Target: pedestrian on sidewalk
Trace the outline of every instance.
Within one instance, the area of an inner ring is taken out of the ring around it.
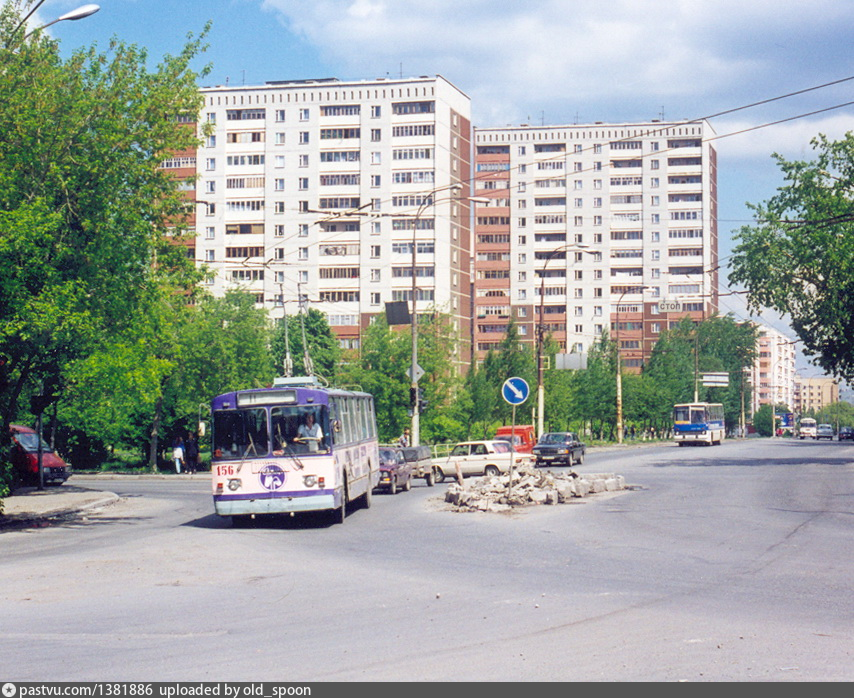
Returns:
[[[193,474],[197,473],[199,452],[198,443],[194,434],[190,432],[184,446],[184,460],[186,472]]]
[[[182,437],[177,436],[173,444],[173,459],[176,473],[181,474],[185,456],[183,441]]]

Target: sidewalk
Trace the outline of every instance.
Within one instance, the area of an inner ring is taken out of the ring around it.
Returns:
[[[12,526],[17,527],[29,525],[37,522],[58,518],[96,507],[104,506],[118,500],[118,494],[106,491],[92,490],[68,484],[40,489],[33,487],[24,487],[17,489],[15,495],[3,499],[3,513],[0,517],[0,529]]]

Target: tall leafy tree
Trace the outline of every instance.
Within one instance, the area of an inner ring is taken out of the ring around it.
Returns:
[[[779,155],[774,155],[785,182],[774,197],[763,203],[752,205],[756,223],[742,227],[735,237],[737,242],[730,264],[730,281],[747,287],[749,305],[754,309],[771,308],[790,317],[793,329],[802,341],[805,353],[814,357],[814,362],[830,373],[849,380],[854,379],[854,207],[854,135],[850,131],[840,141],[833,141],[821,134],[810,142],[817,156],[812,161],[788,161]]]
[[[143,314],[163,283],[188,288],[194,279],[190,263],[169,238],[180,238],[186,203],[175,179],[159,167],[166,159],[199,143],[194,129],[181,121],[182,115],[194,119],[201,105],[192,62],[203,49],[203,37],[191,38],[178,56],[167,56],[151,71],[146,50],[114,40],[105,54],[94,47],[75,51],[67,61],[61,58],[57,43],[38,32],[28,39],[19,28],[21,3],[6,1],[0,10],[0,123],[0,257],[4,262],[0,267],[0,408],[4,425],[16,415],[19,396],[43,384],[56,392],[62,388],[64,367],[98,349],[105,336],[120,334]]]

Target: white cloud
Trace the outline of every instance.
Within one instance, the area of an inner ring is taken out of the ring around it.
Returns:
[[[579,113],[582,121],[653,118],[652,109],[691,111],[671,114],[669,118],[695,118],[703,113],[703,105],[734,106],[754,96],[758,87],[773,88],[768,76],[791,78],[791,70],[780,61],[807,62],[812,36],[821,35],[826,44],[832,29],[852,24],[854,5],[847,0],[815,0],[806,12],[802,0],[675,0],[613,0],[609,4],[594,0],[534,0],[524,3],[499,3],[482,0],[436,0],[419,3],[382,0],[264,0],[264,7],[279,13],[292,31],[314,44],[327,60],[351,72],[341,78],[371,78],[402,71],[404,76],[439,73],[478,100],[474,105],[476,123],[502,115],[517,122],[546,106],[550,112]],[[605,111],[622,110],[624,116],[610,117]]]

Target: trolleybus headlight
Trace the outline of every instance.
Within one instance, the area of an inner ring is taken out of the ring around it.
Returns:
[[[317,479],[315,475],[305,475],[304,478],[304,483],[306,487],[314,487],[317,483]]]
[[[242,485],[242,480],[239,478],[233,478],[228,480],[228,486],[229,490],[234,491],[238,490]]]

